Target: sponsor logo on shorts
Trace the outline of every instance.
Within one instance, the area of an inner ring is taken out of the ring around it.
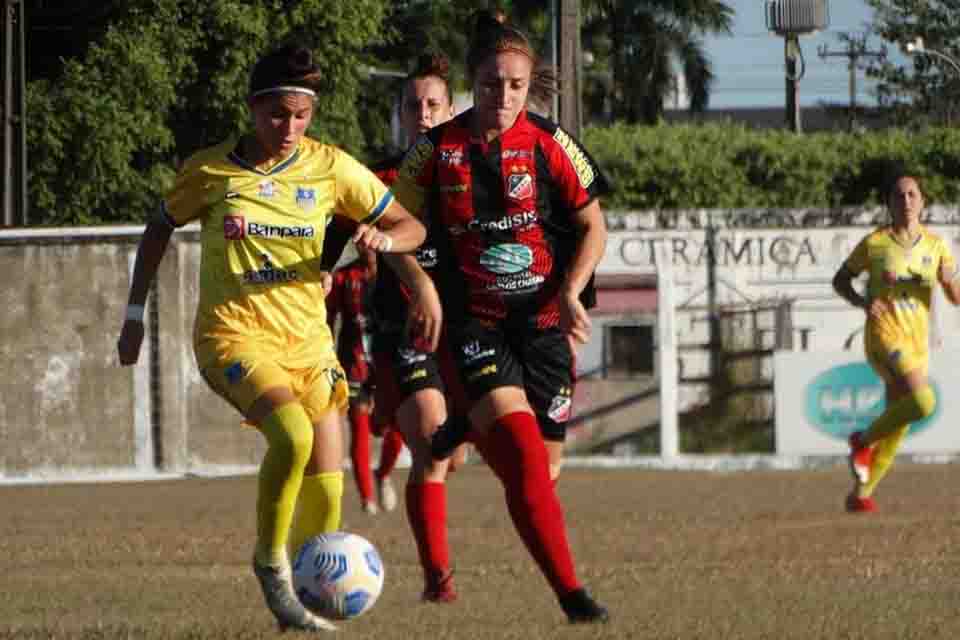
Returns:
[[[316,206],[316,196],[315,189],[309,188],[298,187],[295,195],[296,204],[302,209],[306,211],[313,210]]]
[[[276,269],[267,254],[262,254],[263,267],[258,270],[249,270],[243,273],[243,279],[245,284],[271,284],[289,282],[295,281],[299,279],[299,273],[295,270]]]
[[[551,400],[550,406],[547,412],[548,417],[554,421],[559,423],[566,422],[570,419],[572,411],[572,399],[570,389],[565,387]]]
[[[480,342],[476,340],[463,344],[462,351],[465,357],[465,362],[468,363],[484,358],[495,356],[495,350],[491,348],[489,349],[484,349]]]
[[[580,182],[581,186],[586,189],[592,184],[596,176],[591,162],[584,151],[573,138],[560,128],[557,128],[553,138],[561,147],[571,162]]]
[[[534,197],[534,185],[532,176],[528,173],[514,173],[507,178],[507,196],[512,199],[518,201],[528,199]]]
[[[497,366],[495,363],[487,365],[476,371],[468,375],[467,378],[468,381],[474,381],[482,377],[483,377],[495,374],[497,371]]]
[[[240,362],[236,362],[227,367],[224,371],[225,377],[230,384],[237,384],[242,381],[246,374],[245,368]]]
[[[501,155],[502,159],[506,160],[519,159],[528,159],[533,157],[533,153],[528,150],[503,150]]]
[[[419,352],[414,349],[404,347],[397,350],[397,356],[402,363],[406,365],[409,365],[424,361],[427,357],[425,353]]]
[[[420,368],[415,370],[408,375],[403,378],[402,382],[406,383],[411,382],[418,379],[422,379],[427,377],[427,372],[425,368]]]

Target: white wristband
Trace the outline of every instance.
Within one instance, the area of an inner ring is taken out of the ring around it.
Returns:
[[[125,317],[126,320],[131,320],[142,323],[143,321],[145,307],[144,305],[128,304],[126,308]]]
[[[385,239],[385,245],[381,252],[388,253],[391,251],[393,244],[393,239],[389,234],[382,234]]]

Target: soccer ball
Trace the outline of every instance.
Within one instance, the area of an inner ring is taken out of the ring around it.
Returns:
[[[371,609],[382,591],[384,579],[384,568],[379,553],[369,541],[359,535],[343,532],[335,532],[316,536],[306,541],[296,554],[292,565],[294,589],[304,606],[317,614],[327,618],[343,620],[357,617]]]

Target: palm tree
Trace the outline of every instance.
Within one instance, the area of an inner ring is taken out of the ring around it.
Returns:
[[[708,106],[710,87],[714,78],[711,62],[704,49],[703,38],[709,34],[730,34],[733,10],[723,2],[714,0],[582,0],[584,49],[594,53],[601,69],[609,79],[605,99],[610,102],[610,114],[613,118],[630,122],[655,123],[662,115],[665,99],[676,89],[674,68],[679,67],[689,96],[691,111],[702,111]]]

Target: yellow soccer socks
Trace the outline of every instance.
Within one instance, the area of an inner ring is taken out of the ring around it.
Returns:
[[[892,434],[903,426],[923,419],[931,415],[936,408],[936,398],[932,388],[927,385],[922,388],[901,397],[889,404],[883,414],[872,423],[870,427],[864,434],[863,442],[867,445],[872,445]]]
[[[287,562],[286,545],[304,474],[313,447],[313,426],[303,407],[298,403],[293,402],[277,408],[261,422],[260,429],[268,441],[268,448],[260,467],[258,483],[256,562],[262,566],[281,566]]]
[[[289,543],[291,554],[295,554],[306,540],[313,536],[338,530],[340,526],[342,497],[344,489],[343,471],[321,473],[304,477],[299,496],[297,513],[290,536]]]
[[[909,431],[909,425],[903,425],[891,434],[876,442],[873,448],[873,453],[868,482],[857,487],[857,493],[860,498],[867,498],[871,496],[879,482],[884,477],[891,466],[901,443]]]

